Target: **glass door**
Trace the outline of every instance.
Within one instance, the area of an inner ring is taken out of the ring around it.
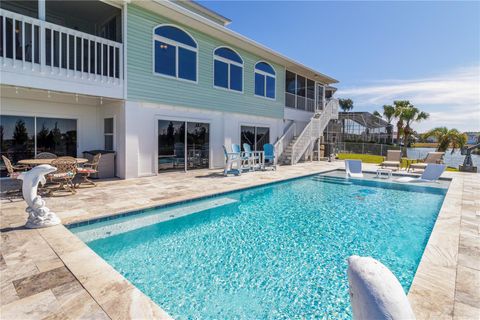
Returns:
[[[209,124],[203,123],[191,122],[187,122],[187,169],[192,169],[209,168]]]
[[[161,172],[171,170],[185,170],[192,169],[209,168],[209,124],[205,123],[164,120],[158,120],[158,171]]]
[[[243,144],[245,143],[249,144],[254,151],[263,151],[263,145],[269,143],[270,143],[269,131],[269,127],[242,126],[241,126],[241,147],[243,150]]]
[[[158,168],[159,172],[170,170],[185,170],[185,122],[181,121],[158,120]]]

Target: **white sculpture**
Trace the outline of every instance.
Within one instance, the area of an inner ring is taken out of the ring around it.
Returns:
[[[378,261],[370,257],[360,257],[355,255],[348,258],[348,273],[350,298],[353,314],[353,318],[358,320],[363,319],[403,319],[416,319],[413,311],[400,283],[390,270]]]
[[[28,171],[21,173],[17,178],[23,180],[22,189],[23,198],[27,203],[26,211],[29,215],[25,227],[30,228],[41,228],[56,225],[61,223],[60,219],[45,206],[45,201],[41,199],[41,197],[37,195],[38,184],[41,183],[42,185],[46,183],[45,175],[58,170],[54,167],[46,164],[37,166]]]

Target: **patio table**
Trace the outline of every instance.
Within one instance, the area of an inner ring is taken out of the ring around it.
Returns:
[[[22,164],[31,166],[35,166],[45,164],[52,164],[50,163],[58,158],[52,158],[50,159],[24,159],[17,162],[20,164]],[[89,160],[85,158],[75,158],[75,159],[78,165],[79,164],[87,163]]]

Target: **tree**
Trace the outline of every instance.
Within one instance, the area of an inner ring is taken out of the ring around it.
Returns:
[[[412,123],[421,121],[427,119],[429,116],[429,114],[425,112],[422,112],[417,108],[412,105],[410,105],[402,109],[402,111],[401,116],[405,125],[403,129],[404,142],[406,146],[409,142],[409,137],[413,132],[411,125]]]
[[[379,111],[374,111],[373,114],[378,117],[383,118],[388,122],[388,126],[386,128],[387,133],[389,142],[392,142],[393,136],[393,127],[391,123],[395,117],[395,108],[391,105],[384,105],[382,106],[383,110],[383,115],[378,112]]]
[[[24,121],[19,119],[16,123],[13,134],[13,139],[16,145],[24,145],[28,140],[28,134],[26,126]]]
[[[353,109],[353,102],[352,100],[348,98],[349,99],[339,99],[339,105],[341,109],[345,112],[347,112]]]
[[[412,106],[408,100],[396,100],[398,101],[394,101],[394,116],[397,120],[397,125],[396,123],[397,129],[397,144],[400,144],[400,138],[403,132],[404,124],[404,119],[402,115],[404,109]]]
[[[444,152],[450,147],[452,148],[451,154],[458,148],[462,148],[467,142],[467,137],[464,133],[460,133],[457,129],[450,129],[450,130],[446,127],[438,127],[433,129],[432,129],[424,134],[422,138],[426,139],[430,137],[435,137],[438,143],[437,147],[437,151]]]

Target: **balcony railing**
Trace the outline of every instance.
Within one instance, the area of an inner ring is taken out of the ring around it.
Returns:
[[[290,108],[294,108],[300,110],[312,112],[316,111],[315,110],[315,99],[306,98],[301,96],[296,95],[288,92],[285,92],[285,106]]]
[[[123,84],[123,44],[99,37],[5,10],[0,9],[0,53],[1,65],[2,69],[11,68],[55,76],[115,85]]]

